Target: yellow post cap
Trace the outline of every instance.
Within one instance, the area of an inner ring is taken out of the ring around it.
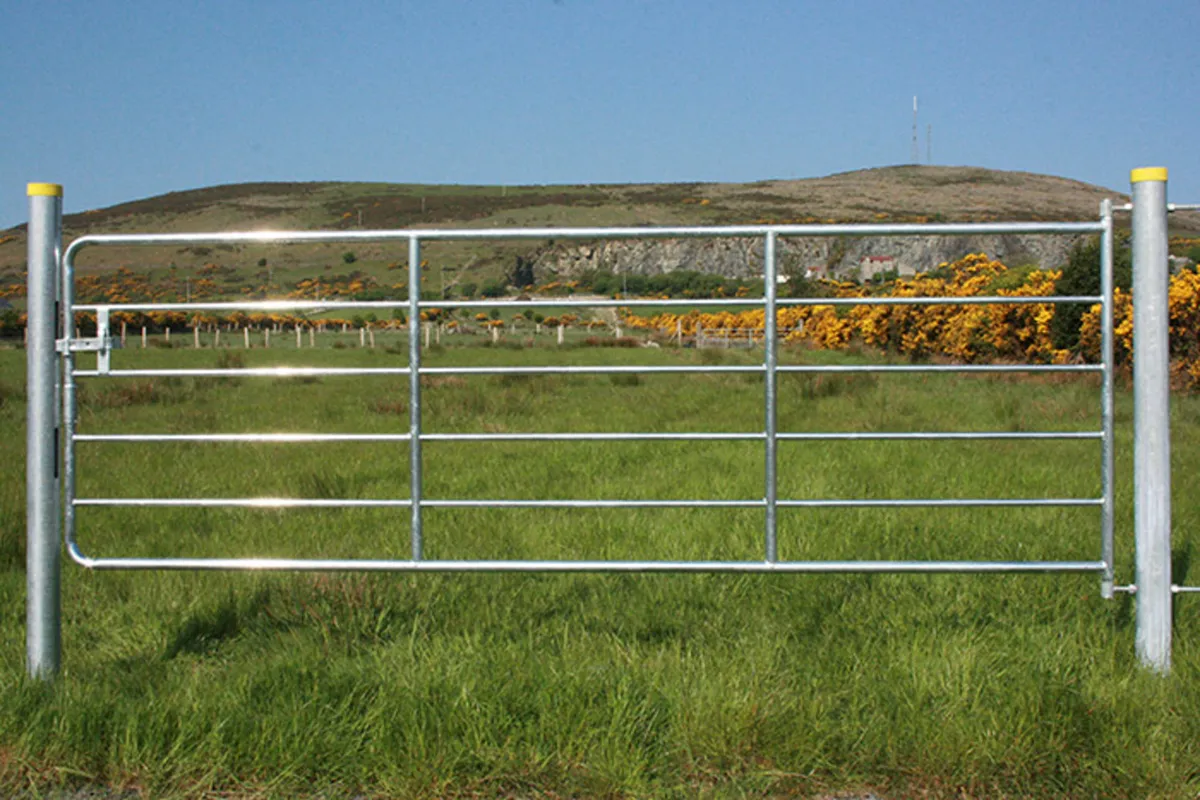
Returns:
[[[1168,178],[1168,170],[1164,167],[1146,167],[1131,170],[1131,183],[1135,183],[1151,181],[1160,181],[1165,182]]]
[[[27,196],[48,196],[61,197],[63,194],[63,189],[61,185],[50,183],[40,183],[32,182],[27,184]]]

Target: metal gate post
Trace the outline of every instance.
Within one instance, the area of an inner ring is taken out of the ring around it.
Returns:
[[[1168,248],[1166,186],[1166,168],[1144,168],[1132,170],[1133,311],[1134,315],[1133,350],[1135,417],[1134,469],[1137,612],[1136,649],[1142,664],[1163,675],[1170,670],[1172,623],[1170,474]]]
[[[27,188],[30,212],[27,236],[27,643],[27,670],[30,677],[50,679],[59,671],[61,651],[60,560],[57,481],[58,457],[58,434],[55,403],[58,382],[56,345],[57,333],[57,276],[61,242],[62,188],[56,184],[30,183]]]

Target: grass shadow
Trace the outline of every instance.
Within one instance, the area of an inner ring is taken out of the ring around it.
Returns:
[[[1194,544],[1190,541],[1186,541],[1183,546],[1173,551],[1172,556],[1171,573],[1173,582],[1177,585],[1186,585],[1194,550]]]
[[[182,654],[205,655],[214,652],[223,644],[237,637],[244,627],[245,618],[256,615],[268,600],[268,593],[264,590],[256,593],[243,604],[239,604],[236,596],[231,593],[214,606],[196,611],[186,618],[170,637],[164,652],[164,659],[171,660]]]

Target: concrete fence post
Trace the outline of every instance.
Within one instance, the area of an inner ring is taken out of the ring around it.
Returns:
[[[56,489],[58,468],[58,433],[55,402],[58,383],[57,337],[58,265],[61,249],[62,187],[55,184],[30,183],[26,189],[29,197],[27,311],[28,315],[27,380],[27,654],[26,665],[29,676],[48,680],[58,672],[61,660],[61,627],[59,509]]]
[[[1170,671],[1172,612],[1170,474],[1168,248],[1166,186],[1166,168],[1144,168],[1132,170],[1133,352],[1135,419],[1134,468],[1136,567],[1136,650],[1144,666],[1163,674]]]

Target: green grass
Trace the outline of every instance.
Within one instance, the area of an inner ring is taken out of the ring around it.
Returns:
[[[58,681],[43,686],[24,679],[23,352],[0,350],[0,454],[12,465],[0,498],[0,793],[98,785],[142,789],[145,795],[519,797],[804,796],[871,789],[886,797],[1193,797],[1200,788],[1200,632],[1192,599],[1178,600],[1174,673],[1160,680],[1136,665],[1132,603],[1100,600],[1095,576],[455,575],[96,573],[63,566],[64,662]],[[428,431],[753,430],[762,428],[762,382],[744,375],[643,375],[638,379],[557,375],[539,377],[429,378],[422,392]],[[489,444],[427,443],[424,486],[428,497],[744,498],[762,496],[762,447],[747,443]],[[780,497],[1091,497],[1099,492],[1098,443],[809,443],[780,444]],[[80,445],[79,496],[204,496],[407,497],[409,452],[404,445]],[[307,430],[406,431],[406,378],[84,380],[80,432]],[[1099,392],[1089,379],[1038,380],[941,375],[786,376],[780,378],[780,430],[1095,429]],[[427,558],[760,559],[762,513],[742,510],[551,511],[476,509],[425,512]],[[1099,548],[1097,510],[780,511],[780,556],[786,559],[1095,559]],[[408,557],[408,511],[79,510],[79,539],[89,555],[200,556]],[[750,363],[754,353],[544,346],[536,348],[450,346],[428,352],[429,364]],[[1176,580],[1185,583],[1198,525],[1189,490],[1200,470],[1200,399],[1174,399]],[[1117,399],[1118,580],[1131,581],[1131,398],[1123,389]],[[401,365],[406,356],[383,349],[250,350],[244,363]],[[213,351],[146,349],[117,352],[114,367],[213,366]],[[790,351],[783,358],[844,362],[852,356]]]

